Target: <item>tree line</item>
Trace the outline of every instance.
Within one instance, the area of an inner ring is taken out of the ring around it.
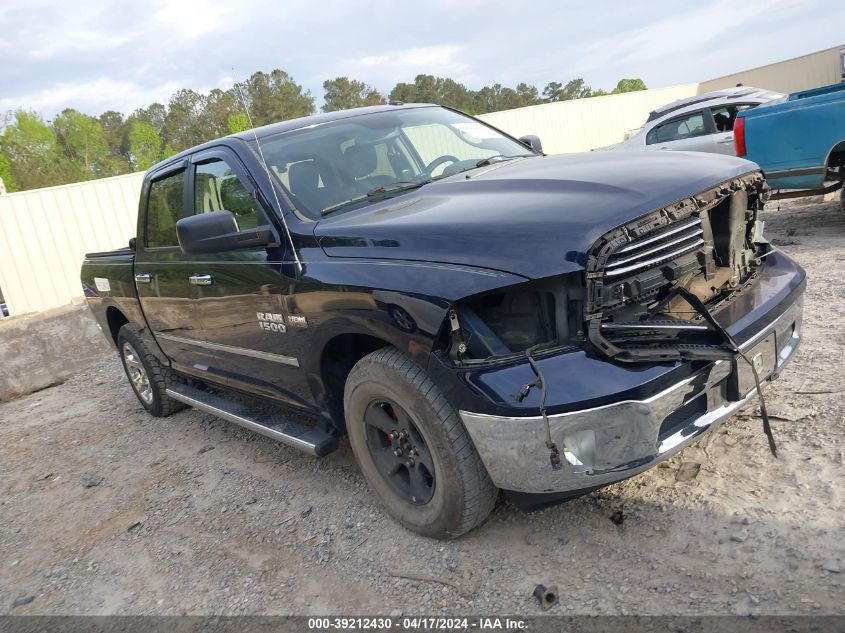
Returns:
[[[249,129],[249,120],[237,87],[226,90],[214,89],[205,95],[186,88],[173,93],[167,104],[153,103],[128,115],[112,110],[93,117],[68,107],[50,121],[33,111],[22,108],[5,114],[0,142],[0,174],[9,192],[19,191],[123,174],[146,169],[162,159],[205,141]],[[324,81],[324,112],[386,103],[390,101],[439,103],[473,114],[480,114],[545,103],[647,89],[642,79],[622,79],[612,91],[593,90],[580,78],[565,83],[551,82],[540,92],[536,86],[520,82],[514,89],[497,84],[473,90],[451,79],[421,74],[412,83],[398,82],[387,96],[363,82],[345,77]],[[257,72],[238,85],[254,125],[259,126],[278,121],[305,116],[315,112],[315,98],[286,72],[277,69],[268,73]]]

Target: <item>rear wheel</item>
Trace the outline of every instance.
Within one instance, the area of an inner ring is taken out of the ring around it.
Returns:
[[[369,354],[355,365],[346,382],[344,402],[347,428],[353,451],[364,475],[391,515],[410,530],[435,538],[457,537],[483,522],[493,508],[498,493],[455,411],[423,370],[401,351],[388,347]]]
[[[187,406],[166,396],[166,388],[178,381],[171,369],[160,362],[157,357],[150,352],[140,337],[135,327],[127,323],[118,331],[117,345],[126,375],[140,403],[152,416],[165,417]]]

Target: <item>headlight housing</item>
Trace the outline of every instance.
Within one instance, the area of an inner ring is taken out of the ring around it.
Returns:
[[[455,303],[450,310],[438,340],[438,351],[458,363],[484,362],[520,355],[527,349],[539,346],[551,347],[570,344],[584,340],[583,325],[583,309],[584,287],[582,274],[577,273],[541,280],[528,282],[468,297]]]

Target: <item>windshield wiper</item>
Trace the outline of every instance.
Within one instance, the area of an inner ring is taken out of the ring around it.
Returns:
[[[495,163],[502,162],[519,158],[534,156],[534,154],[524,154],[520,155],[508,156],[499,154],[497,155],[491,156],[480,160],[476,163],[475,167],[482,167],[491,165]]]
[[[349,199],[335,204],[325,208],[320,211],[321,215],[327,215],[331,213],[367,200],[378,199],[382,199],[390,195],[414,189],[419,188],[431,182],[431,178],[426,178],[419,180],[394,182],[371,189],[366,194]]]
[[[406,181],[400,181],[380,186],[372,189],[367,192],[366,197],[371,198],[377,198],[388,194],[401,192],[418,188],[423,186],[431,182],[431,178],[425,178],[420,180]]]

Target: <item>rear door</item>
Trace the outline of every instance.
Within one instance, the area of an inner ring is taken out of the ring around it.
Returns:
[[[311,408],[310,391],[299,367],[299,357],[307,344],[308,322],[299,314],[291,321],[299,282],[287,273],[293,269],[285,258],[284,246],[243,248],[225,252],[196,256],[187,272],[189,281],[197,292],[197,313],[203,329],[200,366],[214,379],[240,389],[283,400],[295,407]],[[272,210],[264,207],[255,195],[256,185],[236,155],[228,149],[218,148],[193,156],[191,170],[191,205],[195,213],[225,210],[233,213],[241,230],[271,223]],[[283,235],[280,244],[286,244]]]
[[[716,150],[712,134],[712,120],[707,110],[703,109],[674,117],[654,127],[646,135],[646,150],[666,150],[715,152]]]
[[[733,156],[735,155],[735,150],[733,130],[734,124],[738,113],[743,110],[754,107],[758,104],[728,104],[730,105],[715,106],[710,108],[709,110],[713,123],[714,132],[713,137],[714,147],[716,152]]]
[[[189,213],[191,201],[187,194],[186,181],[188,162],[184,161],[157,172],[146,186],[143,198],[147,208],[138,210],[146,217],[142,235],[138,236],[139,244],[136,249],[134,277],[139,299],[147,322],[162,349],[170,359],[180,364],[190,366],[196,362],[196,347],[193,343],[203,339],[194,304],[195,292],[187,279],[194,267],[187,260],[179,247],[176,232],[176,222]]]

